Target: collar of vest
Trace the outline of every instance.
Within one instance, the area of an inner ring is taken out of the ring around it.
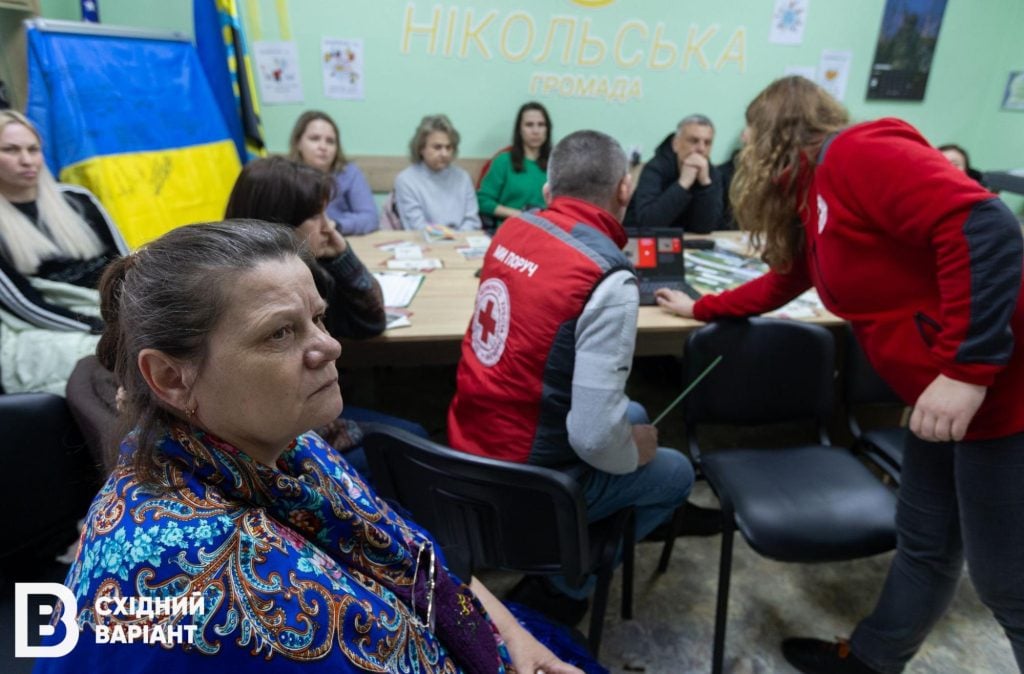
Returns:
[[[560,196],[552,200],[546,209],[541,212],[542,216],[549,217],[553,215],[571,219],[574,223],[578,222],[594,228],[607,236],[621,249],[625,246],[627,239],[626,233],[621,223],[609,212],[589,202],[572,197]]]

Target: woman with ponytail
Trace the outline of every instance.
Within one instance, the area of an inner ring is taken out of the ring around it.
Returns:
[[[120,407],[124,433],[114,469],[87,514],[77,554],[64,584],[75,594],[78,611],[71,618],[82,632],[69,654],[37,660],[38,674],[72,672],[318,672],[527,673],[582,674],[539,643],[477,579],[459,579],[446,568],[444,554],[431,535],[387,506],[336,451],[310,430],[336,419],[343,407],[336,366],[342,348],[324,327],[326,304],[314,280],[315,261],[290,229],[264,222],[239,220],[178,228],[109,267],[101,284],[105,328],[97,355],[123,388]]]

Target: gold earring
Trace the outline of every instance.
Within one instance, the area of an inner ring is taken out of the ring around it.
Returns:
[[[198,406],[197,404],[193,404],[191,408],[186,405],[184,409],[185,414],[188,421],[191,421],[192,417],[196,414]]]

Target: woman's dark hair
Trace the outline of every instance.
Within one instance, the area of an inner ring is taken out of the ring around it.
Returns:
[[[311,122],[320,120],[329,124],[335,133],[336,143],[336,154],[330,169],[330,173],[338,173],[344,169],[348,161],[343,151],[338,126],[327,113],[317,110],[309,110],[302,113],[296,121],[290,134],[288,157],[293,160],[302,163],[302,158],[298,148],[299,141]]]
[[[950,143],[952,144],[945,144],[938,147],[939,152],[953,151],[957,152],[963,156],[965,165],[966,166],[965,173],[972,169],[968,152],[960,145]]]
[[[522,173],[524,169],[525,150],[521,130],[522,119],[527,111],[535,110],[540,112],[543,116],[547,127],[547,134],[544,144],[540,147],[537,163],[543,170],[547,171],[547,164],[552,148],[552,124],[547,110],[540,102],[530,101],[521,106],[517,114],[514,128],[512,148],[510,152],[511,163],[515,173]]]
[[[208,339],[226,311],[229,292],[238,276],[264,262],[296,256],[312,268],[315,263],[290,229],[253,219],[184,226],[173,230],[134,253],[111,262],[100,280],[101,312],[105,327],[96,351],[99,362],[113,373],[124,394],[120,401],[121,438],[128,430],[137,429],[136,446],[132,459],[137,476],[146,483],[161,485],[162,464],[156,444],[160,434],[183,420],[180,414],[166,406],[153,394],[140,372],[137,360],[142,349],[156,349],[176,359],[202,368],[208,351]],[[113,467],[117,453],[107,457],[108,467]]]
[[[296,161],[280,156],[274,156],[253,160],[243,168],[231,192],[224,218],[253,218],[297,228],[305,221],[321,213],[334,194],[334,181],[330,175]]]

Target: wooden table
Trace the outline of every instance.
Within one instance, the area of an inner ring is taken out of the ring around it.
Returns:
[[[459,233],[457,240],[427,243],[420,231],[379,231],[368,235],[348,237],[348,243],[371,271],[384,271],[391,254],[377,247],[388,242],[408,241],[420,244],[424,249],[424,257],[440,258],[445,267],[427,272],[425,280],[409,307],[411,326],[390,330],[378,337],[367,340],[343,340],[342,366],[353,368],[383,365],[454,364],[459,360],[461,342],[473,311],[478,281],[474,274],[482,265],[482,259],[466,260],[456,249],[466,246],[465,236],[480,236],[480,232]],[[677,317],[652,306],[646,306],[639,309],[636,355],[681,355],[686,334],[703,324],[699,321]],[[810,321],[827,325],[839,325],[843,321],[826,312]],[[737,236],[732,231],[715,236]]]

